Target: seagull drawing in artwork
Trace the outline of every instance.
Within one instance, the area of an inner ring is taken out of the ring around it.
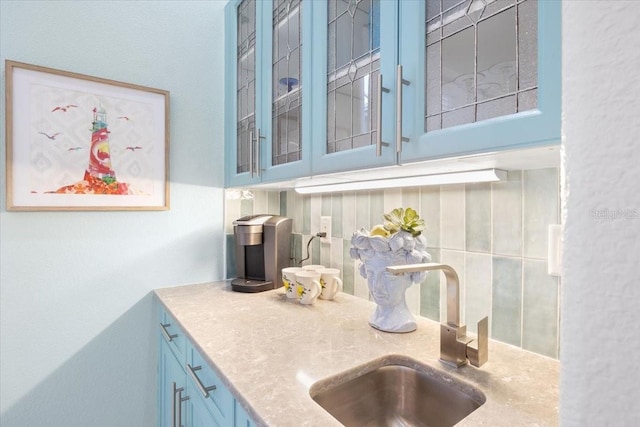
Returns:
[[[77,108],[77,105],[69,104],[70,105],[62,106],[58,106],[54,108],[51,112],[59,111],[66,112],[70,108]]]
[[[79,147],[72,147],[67,150],[68,151],[77,151],[82,149],[85,147],[81,147],[77,146]]]
[[[39,134],[41,134],[45,136],[50,140],[55,140],[57,136],[61,134],[60,132],[50,135],[44,132],[39,132]]]
[[[135,150],[138,150],[143,148],[144,147],[136,146],[129,146],[124,150],[132,150],[130,151],[135,152]]]
[[[116,118],[121,119],[125,119],[123,120],[128,121],[131,119],[127,116],[120,116]]]

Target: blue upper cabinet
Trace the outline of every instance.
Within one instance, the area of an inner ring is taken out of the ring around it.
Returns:
[[[310,135],[311,99],[308,95],[311,85],[311,11],[308,4],[300,0],[232,0],[226,7],[226,21],[225,60],[226,82],[225,102],[226,107],[225,130],[226,186],[248,185],[281,180],[310,174]]]
[[[399,61],[410,84],[403,87],[401,117],[403,135],[408,142],[403,142],[398,163],[560,143],[561,109],[561,28],[560,1],[514,0],[466,0],[418,1],[399,1],[400,30],[399,35]]]
[[[555,0],[242,0],[232,0],[227,7],[226,96],[227,112],[225,126],[227,186],[240,186],[317,175],[498,151],[556,144],[560,143],[561,105],[561,3]]]

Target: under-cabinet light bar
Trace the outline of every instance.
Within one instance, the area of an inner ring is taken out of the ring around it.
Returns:
[[[498,182],[506,179],[507,171],[496,169],[486,169],[484,170],[477,170],[427,175],[360,181],[354,181],[339,183],[322,185],[300,186],[295,188],[295,191],[300,194],[310,194],[330,192],[340,192],[371,189],[379,189],[403,187],[431,186],[438,185],[485,182]]]

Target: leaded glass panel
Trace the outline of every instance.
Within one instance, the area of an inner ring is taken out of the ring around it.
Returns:
[[[328,5],[328,18],[327,121],[327,154],[369,145],[375,143],[376,116],[375,112],[376,88],[375,84],[380,66],[379,62],[380,0],[329,0]]]
[[[237,12],[237,127],[237,162],[236,169],[237,173],[249,172],[250,168],[250,156],[249,152],[251,143],[250,136],[254,131],[255,126],[255,58],[256,24],[256,15],[255,0],[244,0],[238,5]]]
[[[302,86],[301,62],[302,50],[301,27],[302,0],[274,0],[273,5],[273,43],[272,86],[273,90],[272,111],[273,122],[272,149],[272,165],[278,165],[301,159],[301,120]]]
[[[430,131],[516,113],[537,108],[537,0],[430,0],[426,2],[425,66],[426,74],[425,131]]]

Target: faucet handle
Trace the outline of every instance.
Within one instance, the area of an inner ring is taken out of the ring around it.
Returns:
[[[488,361],[488,315],[478,322],[477,331],[477,338],[471,342],[467,344],[467,348],[466,353],[470,363],[474,366],[479,367]]]

